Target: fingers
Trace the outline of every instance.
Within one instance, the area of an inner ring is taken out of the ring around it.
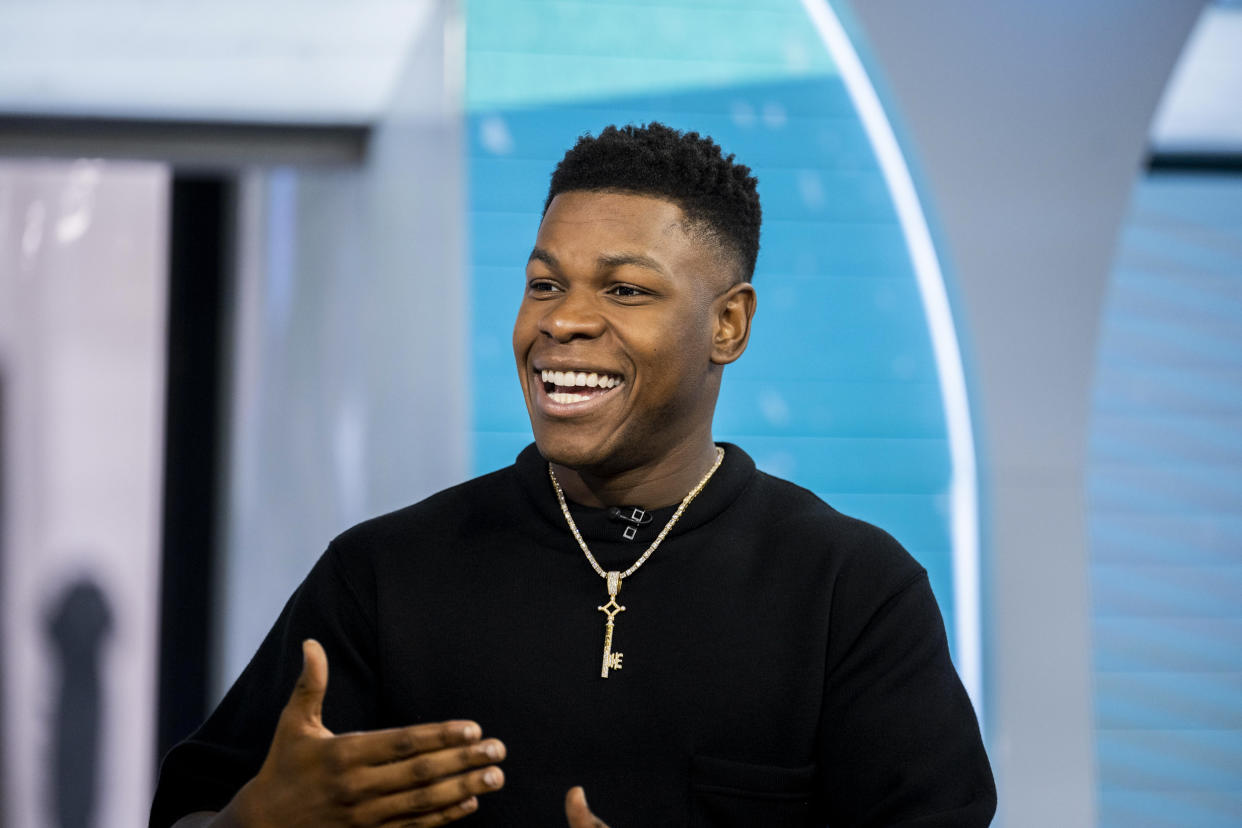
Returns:
[[[433,813],[420,815],[412,818],[408,815],[404,815],[384,823],[385,828],[430,828],[443,825],[463,818],[478,810],[479,803],[477,797],[472,797],[453,806]]]
[[[570,828],[607,828],[606,824],[592,813],[587,804],[584,790],[580,785],[572,788],[567,792],[565,804],[566,819]]]
[[[482,794],[498,790],[504,785],[504,773],[497,767],[493,766],[442,779],[430,785],[410,789],[366,801],[355,810],[357,821],[363,824],[384,823],[403,816],[423,817],[422,821],[406,821],[402,824],[427,825],[443,824],[434,820],[439,819],[445,811],[466,808],[463,815],[478,805],[470,806],[464,804],[469,800]]]
[[[322,647],[311,638],[302,642],[303,667],[284,709],[266,757],[257,775],[244,787],[250,812],[262,816],[263,824],[343,824],[382,825],[402,816],[401,825],[436,826],[457,820],[479,809],[478,795],[502,788],[505,776],[494,763],[505,758],[505,745],[494,739],[483,741],[481,728],[473,721],[451,721],[335,736],[323,726],[321,715],[328,681],[328,660]]]
[[[480,740],[482,730],[472,721],[451,721],[380,731],[346,734],[333,738],[328,765],[337,769],[331,787],[333,800],[348,809],[357,824],[383,824],[403,816],[400,824],[420,826],[441,825],[461,818],[478,808],[477,796],[500,789],[504,783],[504,773],[492,763],[505,759],[506,747],[497,739]]]
[[[321,726],[322,705],[328,679],[328,665],[326,655],[321,645],[313,639],[308,639],[302,642],[303,660],[303,667],[285,709],[286,714],[290,715],[299,723]]]
[[[428,785],[436,781],[503,760],[506,754],[505,746],[499,740],[491,739],[480,742],[426,753],[396,762],[360,769],[356,777],[357,792],[363,796],[380,796],[407,790],[415,786]]]
[[[481,728],[473,721],[451,721],[339,735],[334,746],[339,753],[337,757],[341,766],[381,765],[440,750],[475,744],[481,737]]]

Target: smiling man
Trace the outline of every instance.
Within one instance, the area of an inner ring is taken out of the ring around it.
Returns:
[[[152,825],[442,825],[469,815],[471,825],[601,827],[592,809],[614,826],[983,826],[995,810],[995,790],[973,711],[949,659],[942,622],[923,569],[883,531],[838,513],[804,489],[760,472],[741,448],[712,440],[712,421],[723,369],[744,353],[757,300],[751,280],[759,245],[760,207],[753,177],[709,139],[651,123],[582,138],[557,166],[530,259],[513,336],[516,364],[535,439],[513,465],[356,527],[336,538],[290,601],[253,660],[212,717],[164,760]]]

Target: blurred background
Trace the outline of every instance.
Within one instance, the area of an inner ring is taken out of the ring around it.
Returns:
[[[1240,826],[1242,821],[1242,3],[1235,0],[958,0],[938,4],[875,0],[402,0],[156,3],[149,0],[5,0],[0,12],[0,826],[126,826],[144,824],[160,754],[197,725],[236,675],[326,542],[353,523],[505,464],[530,440],[508,337],[551,169],[577,136],[612,123],[661,122],[709,134],[757,172],[765,217],[756,281],[760,306],[748,355],[726,373],[715,435],[742,444],[763,468],[813,489],[837,508],[886,527],[929,569],[961,676],[977,708],[998,778],[1000,826]]]

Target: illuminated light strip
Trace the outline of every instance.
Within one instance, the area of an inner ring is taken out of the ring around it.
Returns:
[[[943,278],[931,235],[904,157],[875,90],[838,17],[826,0],[801,0],[804,7],[839,70],[848,93],[862,121],[893,200],[911,258],[929,326],[941,389],[951,457],[951,536],[953,569],[955,645],[960,675],[982,725],[983,715],[978,503],[975,448],[960,351]]]

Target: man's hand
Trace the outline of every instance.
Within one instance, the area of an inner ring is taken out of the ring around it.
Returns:
[[[335,735],[322,724],[321,711],[328,678],[327,657],[317,641],[303,641],[304,668],[281,716],[266,759],[257,775],[241,789],[218,822],[248,826],[380,826],[396,821],[409,826],[439,826],[459,819],[478,809],[478,795],[499,789],[505,782],[500,768],[490,764],[504,758],[505,748],[498,739],[481,740],[481,728],[471,721],[453,721],[375,731]]]
[[[570,789],[567,794],[565,804],[566,816],[569,828],[609,828],[606,824],[592,813],[587,804],[584,789],[579,786]]]

